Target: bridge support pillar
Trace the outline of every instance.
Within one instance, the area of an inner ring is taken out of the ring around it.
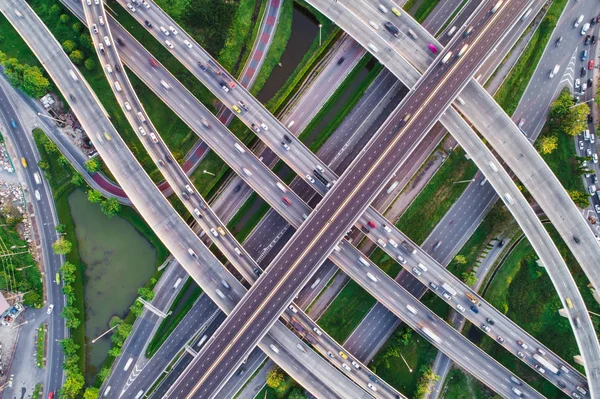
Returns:
[[[599,303],[600,303],[600,295],[597,290],[596,290],[592,288],[591,290],[593,294],[594,299]]]
[[[584,366],[584,362],[582,357],[580,356],[582,355],[575,355],[573,358],[574,362],[582,366]]]
[[[569,318],[569,315],[565,308],[561,308],[560,310],[559,308],[559,315],[566,318]]]
[[[184,347],[186,351],[187,352],[193,356],[194,357],[196,357],[197,353],[197,352],[192,349],[189,345],[185,345],[185,347]]]
[[[541,260],[542,259],[538,259],[536,262],[536,264],[540,267],[545,268],[545,266]]]

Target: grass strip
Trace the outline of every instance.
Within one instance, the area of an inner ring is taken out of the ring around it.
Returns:
[[[39,326],[37,332],[36,345],[36,361],[38,368],[45,368],[45,358],[44,360],[45,352],[45,344],[46,330],[46,326],[47,325],[43,324]]]
[[[465,158],[465,153],[462,148],[458,148],[448,156],[444,163],[403,214],[396,225],[402,231],[417,244],[422,243],[460,196],[467,186],[468,180],[472,179],[478,169],[473,162]]]
[[[236,76],[242,54],[248,46],[252,47],[253,43],[248,40],[252,37],[253,30],[253,26],[259,26],[255,23],[256,19],[255,17],[257,0],[240,0],[234,21],[228,32],[228,37],[223,48],[220,52],[218,58],[219,64],[223,66],[226,70],[232,72]]]
[[[260,23],[254,23],[252,27],[252,31],[247,41],[245,46],[242,50],[237,68],[231,73],[235,76],[239,76],[249,56],[251,55],[254,44],[256,42],[258,34],[260,31]],[[260,4],[260,8],[256,16],[256,21],[260,21],[264,14],[265,14],[268,3],[268,1],[261,0],[259,4]]]
[[[436,7],[440,0],[424,0],[415,12],[414,16],[416,21],[420,23],[422,23],[428,16],[433,10]]]
[[[546,15],[532,36],[528,44],[502,85],[496,93],[494,97],[499,104],[508,115],[512,115],[516,109],[521,98],[531,78],[537,67],[542,55],[566,4],[568,0],[554,0],[550,6]]]
[[[173,302],[169,310],[171,312],[170,316],[164,319],[159,326],[148,345],[146,352],[146,356],[150,358],[154,355],[193,306],[202,293],[201,288],[190,278],[188,278]]]
[[[441,29],[438,30],[438,34],[440,32],[444,32],[446,29],[454,20],[459,13],[469,1],[470,0],[463,0],[461,4],[457,7],[441,28]]]
[[[35,387],[31,397],[33,399],[39,399],[39,398],[43,391],[43,386],[41,383],[37,383]]]

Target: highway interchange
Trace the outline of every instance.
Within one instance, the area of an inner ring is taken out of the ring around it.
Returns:
[[[214,215],[211,214],[211,223],[213,224],[205,224],[203,227],[205,226],[205,230],[209,230],[211,225],[214,226],[220,224]],[[334,186],[332,190],[332,192],[336,192],[335,191],[340,184],[344,182],[348,175],[344,175],[341,180],[338,181]],[[343,235],[346,230],[348,226],[344,226],[339,232],[340,238],[342,234]],[[314,220],[313,215],[312,213],[305,224],[307,224]],[[128,99],[135,98],[135,94],[130,92],[126,99]],[[175,185],[180,186],[182,186],[182,180],[178,181],[175,181]],[[113,57],[110,61],[115,63],[119,62],[118,59]],[[292,224],[298,225],[298,218],[295,218],[292,222],[294,223]],[[240,174],[241,175],[245,175],[243,174],[249,175],[244,170],[242,166],[242,170]],[[301,203],[300,201],[296,202],[295,200],[291,202],[295,206]],[[202,129],[201,125],[197,125],[195,130],[197,131]],[[235,255],[231,255],[227,257],[231,259],[236,259]],[[126,88],[130,85],[126,84],[128,85],[123,85],[126,92],[130,89]],[[407,124],[409,124],[413,123],[413,119],[409,119]],[[361,225],[365,226],[365,220],[361,221]],[[317,209],[317,211],[324,205],[322,204],[321,203]],[[131,124],[135,126],[136,123],[134,119]],[[332,196],[327,196],[329,197],[325,197],[325,201],[327,200]],[[410,315],[404,315],[404,317],[410,318]],[[515,19],[517,15],[515,15],[517,14],[513,15],[513,19]],[[384,183],[380,183],[379,186],[382,187]],[[223,240],[215,240],[218,242],[225,241]],[[202,219],[198,219],[199,222],[202,223]],[[434,122],[436,118],[435,117],[433,117],[435,118],[431,118]],[[230,248],[228,252],[231,253],[232,249]],[[283,206],[280,204],[279,208],[281,209]],[[297,148],[296,147],[294,142],[293,148]],[[245,259],[249,258],[248,256],[244,256]],[[244,270],[244,266],[241,266],[241,269]],[[274,201],[272,202],[277,202],[281,203],[281,201]],[[202,121],[196,121],[201,124]],[[286,214],[286,212],[281,212],[282,214]],[[265,275],[270,275],[271,272],[270,272]],[[453,99],[451,97],[448,102],[449,104],[449,101]],[[248,267],[246,264],[245,268],[247,269]],[[250,267],[254,268],[254,264]],[[109,30],[108,35],[110,35],[110,31]],[[165,154],[167,153],[163,153],[163,157]],[[361,212],[357,212],[357,216],[359,213]],[[227,234],[228,237],[231,234]],[[234,245],[240,245],[238,244],[232,244]],[[192,214],[193,212],[193,208],[192,208]],[[364,275],[363,277],[363,282],[364,280]],[[470,51],[467,53],[466,54],[470,53]],[[98,140],[102,140],[101,138]],[[365,206],[369,204],[367,202],[367,204]],[[287,208],[283,208],[284,210]],[[127,46],[124,47],[127,48]],[[333,247],[333,245],[330,246]],[[315,265],[318,266],[318,264]],[[251,273],[250,276],[252,276]],[[238,170],[239,172],[239,167]],[[300,221],[301,223],[301,218]],[[235,247],[238,248],[237,246]],[[345,247],[344,250],[345,252]],[[260,280],[259,283],[260,285]]]

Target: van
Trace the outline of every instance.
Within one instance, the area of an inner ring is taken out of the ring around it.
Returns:
[[[418,313],[416,309],[412,306],[408,304],[407,303],[406,307],[410,312],[416,315]]]
[[[413,31],[409,28],[408,30],[407,28],[407,33],[412,39],[417,40],[418,38],[418,37],[414,31]]]
[[[163,87],[167,90],[169,90],[171,87],[166,81],[162,80],[160,82]]]
[[[514,394],[520,397],[524,396],[523,395],[521,391],[514,387],[511,388]]]
[[[456,26],[452,26],[448,32],[447,31],[447,36],[450,37],[456,32],[457,28]]]
[[[387,245],[387,243],[380,238],[377,240],[377,244],[381,246],[383,248],[385,248]]]
[[[575,22],[573,26],[575,28],[576,28],[580,25],[584,18],[584,15],[580,15],[576,21]]]
[[[445,64],[452,56],[452,52],[448,52],[443,58],[442,57],[441,64]]]
[[[197,258],[197,256],[195,252],[190,248],[188,248],[188,251],[189,255],[193,257],[193,258]]]
[[[367,277],[372,281],[374,282],[378,282],[377,278],[373,275],[371,273],[367,273]]]
[[[417,263],[419,264],[417,265],[423,272],[427,272],[427,270],[428,270],[426,266],[421,263]]]
[[[138,118],[142,123],[146,121],[146,120],[143,114],[141,113],[143,112],[138,112],[137,115]]]
[[[487,178],[484,177],[479,184],[481,186],[485,185],[487,182]]]
[[[117,91],[117,92],[121,92],[122,90],[122,89],[119,82],[117,81],[115,81],[114,84],[114,86]]]
[[[225,295],[218,289],[216,289],[216,292],[218,296],[222,299],[225,299]]]
[[[227,289],[230,289],[231,288],[229,284],[224,280],[221,280],[221,284]]]
[[[182,281],[182,278],[178,278],[176,282],[175,283],[172,288],[174,289],[178,288]]]
[[[371,266],[370,265],[368,261],[363,258],[364,257],[359,256],[358,259],[360,263],[367,267]]]
[[[398,244],[392,239],[389,239],[388,241],[391,246],[395,248],[398,248]]]
[[[372,52],[376,53],[378,52],[378,48],[373,44],[372,43],[368,43],[368,46],[371,51],[372,49]]]
[[[590,137],[590,133],[589,129],[586,129],[584,133],[584,140],[589,141],[591,136]]]
[[[384,5],[380,4],[379,5],[378,7],[379,9],[382,13],[387,13],[388,11],[386,7]]]
[[[234,146],[238,152],[239,151],[240,153],[244,153],[246,152],[245,150],[240,144],[236,143],[235,142]]]
[[[287,192],[287,189],[281,182],[277,182],[276,185],[281,191],[285,193]]]
[[[532,10],[532,8],[529,8],[523,15],[521,18],[521,21],[525,21],[530,14],[531,14]]]

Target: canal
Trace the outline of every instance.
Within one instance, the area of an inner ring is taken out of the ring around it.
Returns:
[[[109,328],[109,320],[114,316],[125,317],[137,295],[137,290],[148,282],[155,270],[156,251],[149,241],[126,220],[118,216],[108,219],[101,211],[99,205],[88,202],[86,193],[82,190],[76,190],[69,195],[68,200],[73,221],[80,255],[86,267],[84,281],[86,348],[86,377],[90,378],[96,375],[111,346],[110,334],[92,344],[91,340],[100,335]]]

